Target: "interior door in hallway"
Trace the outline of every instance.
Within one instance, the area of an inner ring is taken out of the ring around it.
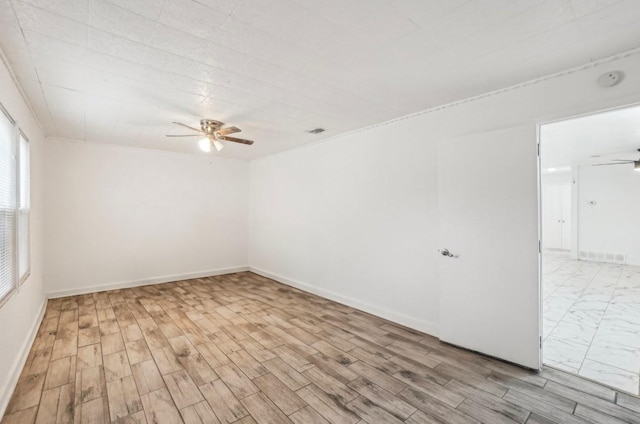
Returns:
[[[543,184],[542,197],[543,221],[543,242],[545,248],[556,249],[569,250],[571,245],[571,187],[570,183],[550,183]]]
[[[539,369],[540,357],[538,230],[538,187],[535,124],[439,141],[438,149],[438,182],[440,233],[439,237],[441,251],[439,265],[440,289],[440,338],[444,341],[531,368]]]

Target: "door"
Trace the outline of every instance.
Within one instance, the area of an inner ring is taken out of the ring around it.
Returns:
[[[545,248],[556,249],[562,249],[562,203],[561,203],[559,187],[557,184],[544,184],[542,192],[543,228],[543,236]]]
[[[438,147],[439,238],[441,249],[448,249],[451,256],[441,255],[439,259],[440,299],[440,338],[444,341],[531,368],[539,369],[540,361],[538,218],[538,183],[535,124],[440,141]]]
[[[561,237],[562,239],[560,248],[564,250],[570,250],[571,246],[571,184],[563,184],[559,186],[561,202],[561,208],[562,210],[560,218],[561,222]]]
[[[549,184],[543,186],[542,194],[543,226],[543,240],[545,248],[556,249],[569,250],[571,245],[571,185],[568,183],[559,183]]]

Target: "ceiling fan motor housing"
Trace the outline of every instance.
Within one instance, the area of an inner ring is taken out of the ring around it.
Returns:
[[[207,119],[202,119],[200,122],[203,133],[204,132],[208,135],[214,135],[215,132],[220,130],[223,125],[223,123],[219,121],[215,120]]]

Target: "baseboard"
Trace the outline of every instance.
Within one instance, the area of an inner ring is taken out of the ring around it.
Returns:
[[[244,272],[249,270],[249,266],[243,266],[239,267],[223,268],[218,269],[184,274],[178,274],[165,276],[153,277],[145,279],[120,282],[84,287],[75,289],[59,290],[47,293],[47,297],[51,299],[55,298],[71,296],[110,290],[128,288],[172,282],[197,278],[202,278],[239,272]]]
[[[434,323],[414,318],[410,316],[373,305],[324,289],[284,277],[280,275],[254,267],[249,266],[249,270],[257,274],[274,280],[287,285],[354,308],[407,327],[437,337],[438,333],[438,326]]]
[[[41,309],[32,325],[29,336],[24,342],[20,348],[19,355],[16,359],[11,369],[11,373],[0,393],[0,422],[3,417],[12,395],[17,385],[21,373],[25,365],[30,351],[43,319],[47,303],[47,299],[45,298],[42,304]]]

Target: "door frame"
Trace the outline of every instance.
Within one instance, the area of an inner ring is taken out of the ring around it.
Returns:
[[[544,364],[544,349],[543,336],[544,312],[543,271],[544,271],[542,250],[544,245],[542,233],[542,173],[541,150],[541,126],[599,114],[621,110],[640,106],[640,100],[635,102],[627,103],[579,113],[559,116],[553,115],[536,120],[537,165],[538,227],[538,262],[539,310],[540,347],[539,355],[540,361],[539,370]],[[579,239],[576,234],[576,252],[579,259]],[[578,225],[579,217],[577,214],[571,218],[575,218],[576,222],[571,226]],[[571,239],[574,240],[573,234]]]

